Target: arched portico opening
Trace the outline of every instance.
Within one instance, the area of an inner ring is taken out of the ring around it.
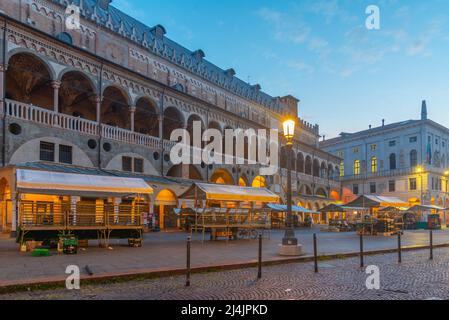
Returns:
[[[164,230],[178,227],[177,226],[177,218],[173,210],[178,206],[178,201],[175,193],[169,189],[165,189],[160,191],[156,197],[154,211],[157,218],[158,216],[159,226],[161,230]]]
[[[182,114],[177,108],[173,107],[169,107],[164,111],[163,120],[163,138],[166,140],[170,140],[171,135],[174,130],[179,129],[183,129],[184,127],[184,118]]]
[[[213,174],[210,179],[210,182],[213,183],[217,184],[234,185],[234,180],[232,176],[227,170],[223,169],[217,169]]]
[[[65,114],[72,116],[90,120],[92,121],[96,121],[96,105],[95,98],[96,96],[93,85],[89,78],[81,72],[75,71],[69,71],[62,76],[61,81],[61,85],[59,91],[59,112]]]
[[[19,53],[12,56],[9,60],[6,72],[6,98],[20,102],[33,105],[50,110],[54,110],[54,91],[52,87],[52,78],[50,69],[42,60],[33,54],[25,53]]]
[[[156,106],[152,101],[148,99],[143,97],[138,100],[136,104],[136,108],[134,120],[135,122],[134,127],[136,132],[143,134],[152,136],[159,137],[159,117]]]
[[[206,129],[204,123],[201,118],[201,117],[195,114],[189,117],[187,121],[187,130],[189,133],[191,142],[190,140],[190,142],[193,147],[194,139],[194,125],[200,125],[200,129],[201,135],[199,138],[200,138],[200,145],[203,146],[204,144],[204,142],[202,142],[202,138],[205,130]]]
[[[245,175],[242,175],[239,179],[239,186],[244,187],[248,187],[248,180]]]
[[[266,188],[267,186],[266,178],[262,176],[256,176],[252,183],[252,187],[255,188]]]
[[[193,165],[188,165],[184,170],[188,170],[188,179],[192,180],[203,181],[203,179],[202,175],[198,169]],[[183,178],[183,169],[183,165],[179,164],[181,165],[175,165],[170,168],[167,173],[166,176],[170,177],[179,178]]]
[[[103,95],[103,100],[101,106],[101,123],[111,126],[129,130],[131,128],[130,123],[130,109],[128,99],[122,90],[112,86],[105,88]]]

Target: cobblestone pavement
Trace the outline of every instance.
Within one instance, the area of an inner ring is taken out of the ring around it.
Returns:
[[[4,281],[45,279],[53,277],[64,277],[67,265],[79,265],[85,275],[84,266],[88,265],[94,274],[127,272],[133,270],[159,270],[181,268],[185,266],[186,243],[187,233],[150,233],[145,235],[145,242],[143,248],[130,248],[126,246],[126,241],[111,241],[112,250],[98,248],[93,241],[87,251],[80,251],[78,255],[73,256],[59,255],[54,251],[51,257],[35,258],[29,253],[19,253],[17,244],[10,240],[0,240],[0,284]],[[257,241],[251,240],[227,241],[208,241],[201,243],[201,236],[195,234],[192,246],[192,267],[209,266],[253,262],[257,260]],[[313,252],[312,236],[313,232],[318,232],[318,247],[320,255],[354,252],[359,251],[359,239],[356,233],[332,233],[320,232],[320,226],[313,229],[303,230],[297,230],[297,235],[305,253],[309,255]],[[264,260],[278,260],[282,258],[277,254],[279,242],[281,243],[284,232],[280,230],[273,230],[270,239],[264,239],[263,250]],[[393,249],[397,247],[396,236],[391,237],[365,237],[365,250]],[[429,245],[429,232],[422,230],[406,232],[402,240],[403,246]],[[449,243],[449,230],[443,230],[434,232],[434,244]]]
[[[119,283],[114,284],[81,286],[80,291],[70,291],[62,289],[51,291],[41,291],[20,293],[0,296],[0,300],[7,299],[39,299],[50,300],[59,299],[70,300],[74,299],[89,300],[113,299],[156,300],[186,299],[199,300],[232,300],[236,299],[249,300],[257,299],[265,300],[411,300],[449,299],[449,249],[435,250],[435,260],[429,262],[429,251],[403,252],[403,263],[399,265],[395,254],[372,256],[366,257],[366,265],[376,265],[380,268],[381,290],[368,290],[365,285],[368,275],[359,268],[359,259],[355,258],[320,262],[320,271],[317,275],[313,271],[313,264],[308,263],[283,265],[263,268],[263,280],[256,281],[256,269],[250,269],[193,275],[191,288],[184,287],[184,277],[177,277]]]

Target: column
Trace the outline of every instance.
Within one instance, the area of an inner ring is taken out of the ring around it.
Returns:
[[[101,121],[101,97],[97,95],[94,99],[95,99],[96,111],[96,121],[99,125]]]
[[[135,130],[135,116],[136,108],[135,106],[131,106],[130,109],[130,118],[131,124],[130,128],[133,133]]]
[[[15,196],[12,196],[11,201],[12,219],[11,235],[14,236],[16,236],[17,229],[18,225],[19,217],[19,213],[17,209],[17,200]]]
[[[122,202],[122,199],[120,198],[113,198],[114,212],[114,224],[119,224],[120,216],[119,218],[120,210],[119,206]]]
[[[5,97],[4,84],[5,73],[6,69],[5,65],[1,64],[0,65],[0,114],[3,114],[4,110],[4,101]]]
[[[53,109],[55,113],[58,113],[59,111],[59,90],[61,86],[61,82],[59,81],[54,81],[50,83],[53,89]]]
[[[73,196],[70,198],[70,202],[71,206],[70,205],[70,210],[73,216],[73,222],[72,220],[73,226],[76,226],[77,224],[77,203],[82,200],[81,199],[80,197]],[[70,223],[70,220],[69,221]]]
[[[182,168],[182,179],[187,179],[187,181],[190,177],[190,171],[189,173],[190,165],[188,164],[183,164],[185,163],[181,164]],[[188,125],[186,124],[184,124],[184,130],[188,131]],[[192,148],[191,151],[192,153]],[[191,138],[192,140],[192,137]]]
[[[163,122],[164,118],[163,115],[159,115],[158,119],[159,123],[159,137],[162,141],[163,139]]]

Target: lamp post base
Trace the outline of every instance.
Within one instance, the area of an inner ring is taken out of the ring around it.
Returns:
[[[278,254],[281,256],[300,256],[304,255],[303,251],[302,250],[302,245],[286,245],[280,244],[279,247]]]

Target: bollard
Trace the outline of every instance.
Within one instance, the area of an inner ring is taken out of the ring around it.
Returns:
[[[187,239],[187,251],[186,272],[186,287],[190,287],[191,268],[191,239],[190,235]]]
[[[430,230],[430,260],[433,260],[434,256],[433,255],[433,230]]]
[[[360,267],[363,268],[364,268],[364,246],[363,231],[360,235]]]
[[[259,239],[258,256],[258,279],[261,279],[262,277],[262,234],[259,234],[258,240]]]
[[[402,253],[401,236],[401,232],[399,232],[398,235],[398,263],[402,263]]]
[[[315,234],[313,235],[314,249],[314,263],[315,273],[317,273],[319,272],[318,267],[318,258],[317,241],[317,235]]]

